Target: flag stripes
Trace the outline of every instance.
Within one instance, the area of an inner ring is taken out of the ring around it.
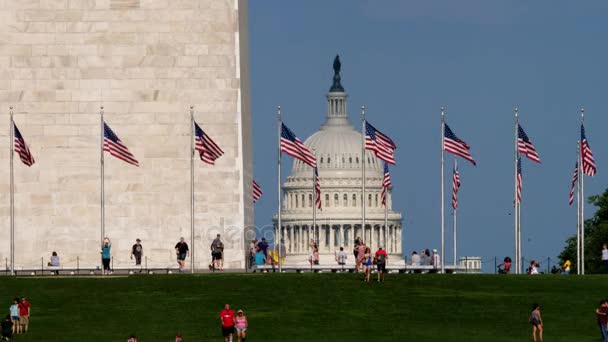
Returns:
[[[394,151],[396,147],[395,143],[387,136],[378,130],[373,126],[366,121],[365,124],[365,149],[368,150],[374,151],[376,157],[391,165],[395,165]]]
[[[19,156],[22,162],[28,167],[32,166],[35,162],[34,158],[25,141],[19,130],[13,121],[14,135],[14,150]]]
[[[214,165],[216,160],[224,154],[220,147],[205,133],[196,122],[194,122],[195,130],[195,148],[199,153],[200,159],[207,164]]]
[[[569,205],[571,205],[573,204],[574,196],[574,192],[576,184],[578,180],[578,175],[579,171],[578,168],[578,162],[576,162],[575,165],[571,186],[569,194]]]
[[[258,183],[254,180],[252,180],[253,186],[253,200],[254,204],[263,194],[263,192],[261,188]]]
[[[521,196],[522,188],[522,177],[523,179],[522,172],[521,161],[521,157],[518,157],[517,164],[517,203],[521,203],[522,195]]]
[[[132,165],[139,166],[138,162],[133,155],[117,136],[104,121],[104,139],[103,150],[110,153],[111,155]]]
[[[583,173],[589,176],[594,176],[596,173],[596,167],[594,158],[588,142],[586,138],[584,126],[581,123],[581,147],[582,169]]]
[[[457,137],[452,131],[448,125],[444,123],[444,151],[454,154],[467,160],[476,166],[476,163],[469,151],[470,147],[467,143]]]
[[[454,167],[452,181],[453,179],[452,186],[453,184],[452,199],[452,208],[457,210],[458,206],[458,199],[457,195],[461,184],[460,179],[459,171],[458,171],[457,167]]]
[[[539,155],[536,150],[531,141],[525,132],[522,126],[518,124],[518,152],[523,155],[524,155],[529,159],[535,162],[540,163],[540,159]]]
[[[317,209],[322,209],[321,202],[321,195],[320,178],[318,172],[318,168],[316,167],[314,168],[315,182],[315,196],[316,196],[315,200],[315,204]]]
[[[312,153],[296,136],[286,125],[282,123],[281,126],[281,132],[280,147],[281,151],[307,164],[312,167],[316,167],[316,159]]]
[[[384,165],[384,176],[382,186],[381,199],[382,197],[382,205],[387,206],[387,194],[389,189],[392,185],[388,165],[386,162]]]

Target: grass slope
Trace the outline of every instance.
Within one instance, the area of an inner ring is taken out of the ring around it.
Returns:
[[[424,341],[530,341],[530,327],[527,320],[533,301],[541,304],[547,341],[595,341],[599,339],[594,313],[598,300],[608,296],[607,278],[599,276],[574,277],[550,276],[439,275],[390,275],[385,283],[363,283],[358,275],[346,274],[215,274],[207,275],[134,276],[121,278],[0,278],[0,290],[7,313],[13,296],[27,294],[32,304],[31,330],[27,336],[17,336],[13,341],[126,341],[129,334],[136,333],[140,341],[172,341],[176,331],[182,331],[185,341],[221,341],[218,313],[227,302],[235,309],[244,308],[250,322],[249,341],[412,341],[420,337]]]

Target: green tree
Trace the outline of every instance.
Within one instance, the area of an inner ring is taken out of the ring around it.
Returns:
[[[601,273],[605,272],[601,259],[601,250],[603,244],[608,244],[608,188],[603,194],[590,196],[586,202],[598,208],[593,217],[589,219],[585,220],[584,226],[585,232],[585,273]],[[566,260],[570,260],[574,266],[577,262],[576,253],[576,236],[566,239],[566,246],[559,256],[562,262]],[[576,271],[576,267],[572,267],[573,273]]]

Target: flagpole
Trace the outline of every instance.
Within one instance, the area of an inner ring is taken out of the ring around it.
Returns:
[[[194,227],[194,179],[194,156],[195,152],[194,145],[194,106],[190,106],[190,112],[191,134],[190,145],[191,149],[190,158],[190,199],[191,205],[190,212],[191,244],[191,273],[194,273],[195,256],[194,253],[194,240],[195,236]]]
[[[456,271],[457,261],[457,208],[453,208],[453,235],[454,233],[453,240],[453,256],[454,254],[453,260],[454,268],[454,272]],[[456,172],[457,168],[457,161],[454,157],[454,172]]]
[[[9,143],[10,165],[10,248],[11,270],[11,275],[15,274],[15,246],[14,239],[15,241],[14,220],[14,174],[13,170],[14,160],[14,129],[13,112],[13,108],[11,105],[10,110],[10,138]]]
[[[100,203],[100,223],[101,243],[103,243],[105,232],[105,186],[104,182],[105,176],[104,177],[105,170],[104,155],[104,151],[103,147],[104,143],[104,108],[102,105],[100,108],[100,166],[101,180]]]
[[[278,123],[278,165],[277,172],[278,176],[277,181],[278,210],[277,231],[275,238],[275,245],[278,246],[278,255],[279,263],[278,267],[281,274],[282,269],[281,260],[282,256],[280,242],[281,244],[281,213],[282,209],[281,186],[281,159],[282,155],[281,148],[281,132],[282,126],[281,108],[280,106],[277,107]]]
[[[365,140],[366,132],[365,125],[366,121],[365,116],[365,106],[361,107],[362,137],[362,154],[361,158],[362,164],[362,198],[361,202],[362,206],[362,222],[361,226],[363,238],[364,242],[366,239],[365,229],[366,215],[366,198],[365,189],[366,189],[365,185],[366,181],[365,177],[365,168],[366,170],[365,161]],[[372,233],[370,233],[370,242],[371,238]],[[371,248],[371,243],[369,247]]]
[[[518,236],[519,230],[519,218],[518,220],[519,212],[519,203],[517,195],[517,182],[518,184],[517,175],[518,146],[518,109],[516,106],[514,109],[514,171],[514,232],[515,262],[515,273],[520,275],[521,271],[521,260],[519,254],[520,253]]]
[[[581,245],[581,273],[579,274],[585,275],[585,230],[584,207],[584,200],[585,202],[584,193],[584,171],[582,171],[580,179],[580,186],[581,184],[580,191],[581,195],[580,209]],[[583,167],[582,154],[582,148],[583,142],[581,141],[579,149],[581,157],[580,169],[584,168]],[[580,113],[581,111],[581,125],[585,124],[584,123],[584,108],[581,108]]]
[[[580,274],[581,270],[581,256],[580,245],[581,247],[580,240],[581,236],[580,231],[581,233],[580,226],[581,219],[580,204],[580,178],[582,177],[581,170],[582,164],[581,166],[580,145],[580,141],[577,141],[577,170],[576,168],[577,176],[576,192],[577,200],[576,208],[577,210],[577,224],[576,228],[577,232],[576,242],[577,244],[576,248],[577,254],[577,274]]]
[[[389,194],[389,190],[388,188],[384,191],[386,191],[385,196],[385,204],[384,221],[384,225],[383,244],[384,249],[388,252],[388,248],[387,237],[389,227],[388,226],[388,214]]]
[[[441,107],[441,273],[444,273],[445,269],[444,267],[445,255],[444,236],[445,226],[445,219],[444,196],[444,158],[445,136],[445,107]]]
[[[316,213],[317,207],[316,203],[317,199],[316,188],[316,175],[315,168],[312,169],[313,176],[312,181],[313,179],[312,186],[313,199],[312,206],[312,222],[313,232],[312,237],[315,244],[319,244],[318,243],[316,235]],[[315,154],[315,150],[313,148],[313,155]],[[310,251],[311,253],[315,251]]]

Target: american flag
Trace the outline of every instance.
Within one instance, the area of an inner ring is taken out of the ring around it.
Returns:
[[[321,202],[321,195],[320,178],[318,173],[318,169],[316,166],[314,170],[315,178],[315,184],[316,208],[318,209],[322,209]]]
[[[574,191],[576,184],[578,180],[578,171],[579,173],[578,166],[578,162],[576,162],[575,165],[574,174],[573,172],[573,177],[569,194],[569,205],[571,205],[573,204],[574,196]]]
[[[523,129],[521,125],[518,124],[518,153],[525,155],[529,159],[535,162],[540,163],[540,159],[539,155],[536,150],[531,141]]]
[[[13,122],[14,132],[14,150],[19,156],[22,162],[29,167],[35,163],[35,161],[23,137],[15,124]]]
[[[255,203],[263,194],[262,190],[258,183],[254,180],[252,180],[253,186],[253,202]]]
[[[298,159],[312,167],[316,167],[316,159],[312,153],[296,136],[289,128],[282,123],[281,133],[280,146],[281,151],[297,159]]]
[[[452,205],[453,209],[457,209],[458,207],[458,200],[457,196],[459,189],[460,185],[461,185],[459,172],[456,166],[454,167],[453,176],[453,182],[452,201]]]
[[[521,161],[521,157],[519,157],[517,163],[517,203],[521,203],[521,198],[522,198],[521,194],[522,188],[522,174]]]
[[[208,164],[214,165],[216,160],[224,153],[220,148],[200,127],[196,122],[194,122],[195,128],[195,150],[199,151],[200,159],[204,162]]]
[[[476,165],[476,163],[469,152],[470,146],[465,142],[457,137],[452,131],[447,124],[444,123],[444,151],[454,154],[463,158],[469,161],[474,165]]]
[[[374,152],[377,157],[385,162],[395,166],[394,150],[397,148],[396,147],[395,143],[388,137],[367,122],[365,122],[365,148]]]
[[[583,125],[581,125],[581,145],[582,167],[583,173],[589,176],[594,176],[596,172],[596,167],[594,157],[587,140],[585,134],[585,130]]]
[[[104,121],[104,141],[103,150],[110,153],[113,156],[135,166],[139,166],[138,162],[128,149],[111,129]]]
[[[392,185],[389,170],[388,165],[386,162],[384,165],[384,177],[382,187],[381,198],[382,196],[382,203],[386,208],[387,200],[387,194],[389,189]]]

